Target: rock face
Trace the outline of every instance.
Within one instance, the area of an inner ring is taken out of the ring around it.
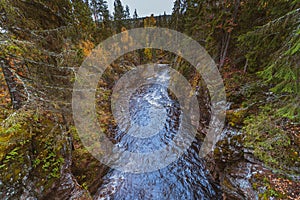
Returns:
[[[252,164],[244,161],[241,161],[226,167],[223,174],[221,175],[220,182],[221,183],[223,192],[227,195],[225,195],[227,199],[242,199],[253,200],[258,199],[258,195],[256,191],[255,192],[252,186],[251,179],[254,174],[257,173],[258,168],[261,168],[261,166]]]
[[[45,199],[55,199],[59,200],[62,199],[83,200],[92,199],[88,191],[82,188],[77,182],[77,181],[71,172],[71,154],[67,155],[66,156],[66,160],[67,159],[63,166],[62,166],[60,174],[61,174],[60,179],[52,185],[51,190],[48,195],[43,198]]]
[[[185,171],[178,167],[170,166],[165,173],[156,172],[146,178],[125,174],[124,179],[118,179],[116,186],[124,185],[129,188],[136,188],[122,193],[121,189],[114,191],[114,186],[110,187],[113,183],[111,177],[122,177],[116,172],[107,172],[107,168],[98,166],[96,162],[87,158],[86,152],[81,152],[82,148],[75,142],[77,138],[71,139],[70,130],[66,127],[61,115],[47,110],[23,108],[5,120],[0,128],[0,199],[55,199],[59,200],[64,199],[89,200],[93,194],[95,199],[113,195],[118,197],[129,194],[135,195],[139,190],[142,195],[149,194],[158,194],[149,190],[140,190],[142,181],[137,181],[134,186],[132,180],[143,180],[145,188],[150,188],[149,183],[157,182],[165,183],[164,188],[175,190],[180,194],[191,186],[190,190],[191,194],[198,192],[199,197],[206,192],[217,198],[221,198],[220,192],[213,192],[223,190],[223,199],[232,200],[247,200],[268,199],[272,197],[280,199],[297,199],[300,195],[299,175],[291,179],[280,174],[276,174],[266,167],[254,157],[251,151],[243,148],[243,134],[231,128],[226,128],[222,134],[213,154],[210,159],[203,163],[197,159],[197,144],[190,152],[193,156],[184,156],[182,160],[194,158],[188,162],[183,162],[182,167]],[[214,176],[214,180],[219,182],[215,188],[207,187],[206,177],[211,176],[200,170],[206,168],[210,170]],[[86,181],[89,191],[81,187]],[[195,190],[196,185],[205,191]],[[200,182],[192,185],[191,181]],[[106,195],[105,191],[113,193]],[[103,182],[102,177],[107,173]],[[71,143],[75,145],[73,151]]]
[[[62,116],[49,111],[28,108],[28,109],[23,108],[19,110],[3,123],[0,130],[1,136],[0,150],[1,154],[0,161],[0,199],[90,199],[90,194],[78,184],[71,172],[71,145],[69,135],[68,137],[66,126],[62,125]]]
[[[255,175],[260,170],[261,166],[251,163],[244,159],[244,155],[242,141],[243,138],[241,133],[233,129],[226,128],[222,134],[216,146],[214,153],[215,163],[218,167],[220,184],[223,192],[225,199],[250,199],[248,200],[258,199],[258,193],[253,189],[251,181],[253,175]]]
[[[210,171],[214,171],[214,177],[219,180],[223,194],[223,199],[234,200],[241,200],[276,199],[297,199],[300,195],[299,186],[300,188],[299,175],[290,175],[282,171],[275,172],[266,166],[253,155],[253,150],[243,147],[243,134],[236,130],[226,127],[217,144],[211,159],[207,161],[207,165]]]

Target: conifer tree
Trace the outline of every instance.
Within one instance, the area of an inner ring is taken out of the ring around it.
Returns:
[[[94,19],[97,25],[97,29],[98,34],[100,32],[102,33],[100,37],[99,35],[94,39],[98,42],[97,43],[111,35],[111,19],[108,8],[107,1],[103,0],[91,0],[90,5],[93,15],[93,19]]]
[[[125,14],[124,22],[124,26],[128,29],[130,29],[132,25],[132,21],[129,19],[131,18],[130,14],[130,10],[128,5],[125,6],[124,16]]]
[[[113,12],[115,27],[117,31],[117,32],[121,31],[122,27],[124,27],[124,21],[122,21],[126,18],[125,13],[125,11],[123,6],[120,0],[115,0],[114,5],[114,14]]]
[[[97,22],[102,21],[100,22],[104,21],[107,16],[108,11],[109,13],[108,8],[107,1],[103,0],[91,0],[90,2],[90,6],[92,11],[94,20]]]
[[[299,103],[300,97],[300,75],[299,71],[300,53],[300,7],[284,15],[269,22],[253,31],[249,32],[239,37],[242,46],[247,48],[250,50],[246,55],[249,67],[259,69],[258,75],[270,86],[270,90],[274,93],[277,94],[280,101],[277,104],[277,112],[278,116],[293,119],[299,119],[300,107]],[[281,103],[282,99],[285,103]]]
[[[133,24],[134,28],[136,28],[140,27],[140,22],[138,18],[139,18],[136,8],[133,15],[133,20],[134,26]]]
[[[182,31],[183,29],[183,14],[184,12],[183,3],[182,1],[184,0],[176,0],[174,3],[172,14],[171,22],[170,26],[179,31]]]
[[[126,5],[125,10],[125,19],[130,19],[130,10],[128,5]]]
[[[71,75],[75,64],[81,59],[79,50],[77,53],[74,49],[79,49],[80,44],[84,42],[90,43],[93,31],[93,24],[90,11],[88,7],[83,0],[70,1],[68,0],[46,1],[14,1],[1,1],[1,6],[4,10],[5,16],[1,22],[1,27],[6,30],[5,34],[1,35],[7,42],[0,46],[1,50],[0,57],[1,67],[4,68],[6,79],[12,93],[12,102],[16,101],[14,107],[17,108],[28,100],[32,100],[39,95],[50,95],[48,96],[43,96],[43,99],[52,98],[64,98],[69,94],[62,88],[70,87],[71,81],[65,82],[70,78],[67,74]],[[19,94],[13,94],[16,88]],[[60,67],[64,65],[63,71]],[[19,16],[24,16],[21,20]],[[61,83],[61,87],[56,87]],[[66,67],[70,65],[74,65],[71,67]]]
[[[138,16],[136,8],[134,11],[133,18],[133,19],[137,20],[135,19],[138,19]]]

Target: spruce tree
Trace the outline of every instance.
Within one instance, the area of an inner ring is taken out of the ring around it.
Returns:
[[[97,32],[101,32],[102,33],[101,36],[97,36],[95,39],[97,43],[111,35],[111,19],[108,8],[107,1],[103,0],[91,0],[90,5],[93,15],[93,17],[97,25]]]
[[[130,10],[128,5],[126,5],[125,10],[125,19],[130,19]]]
[[[136,8],[133,15],[133,21],[134,25],[133,23],[134,28],[136,28],[140,27],[140,22],[138,14]]]
[[[93,15],[93,17],[96,22],[103,21],[104,16],[108,9],[107,2],[104,0],[92,0],[90,1],[90,5]]]
[[[249,48],[246,56],[248,63],[252,69],[255,67],[259,70],[258,74],[269,86],[271,92],[277,94],[278,99],[276,111],[276,114],[281,117],[286,117],[292,119],[300,119],[300,90],[299,92],[300,84],[300,75],[299,71],[300,53],[300,7],[284,15],[269,22],[253,31],[248,32],[240,37],[241,46]]]
[[[138,19],[138,16],[136,8],[134,11],[133,18],[133,19],[137,20],[135,19]]]
[[[122,27],[124,27],[124,21],[123,21],[126,17],[125,15],[125,11],[123,6],[120,0],[115,0],[114,5],[114,11],[113,15],[114,17],[114,21],[115,27],[117,32],[121,31]]]
[[[174,3],[172,14],[171,23],[171,27],[178,31],[182,31],[183,29],[183,15],[184,11],[183,4],[182,0],[176,0]]]
[[[7,85],[11,86],[10,90],[14,93],[16,88],[19,94],[13,94],[12,97],[13,102],[17,100],[15,108],[19,108],[21,104],[28,102],[25,100],[33,100],[37,96],[42,95],[42,99],[63,99],[70,94],[63,89],[66,87],[72,87],[70,82],[65,81],[72,78],[66,74],[71,75],[75,65],[74,63],[80,63],[81,55],[81,51],[77,51],[82,43],[91,43],[94,29],[90,11],[88,7],[83,0],[78,0],[71,2],[68,0],[46,1],[14,1],[1,1],[1,6],[5,12],[5,20],[1,21],[1,27],[7,32],[0,37],[4,37],[7,42],[1,46],[0,61],[8,81]],[[20,20],[20,16],[24,16]]]

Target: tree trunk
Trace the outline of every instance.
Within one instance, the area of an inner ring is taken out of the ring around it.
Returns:
[[[225,33],[225,37],[223,45],[225,46],[221,49],[223,49],[221,52],[220,60],[219,69],[221,69],[224,65],[227,54],[228,49],[230,41],[231,35],[231,33]]]
[[[222,45],[222,49],[220,55],[220,60],[219,69],[220,69],[224,66],[225,60],[227,56],[228,49],[230,42],[231,36],[231,32],[226,32],[224,37],[224,41]],[[240,5],[240,0],[236,0],[235,5],[235,9],[233,15],[233,23],[236,23],[236,20],[238,12]]]
[[[9,90],[11,101],[14,109],[19,109],[21,106],[22,98],[19,91],[17,89],[17,84],[15,80],[14,74],[13,73],[9,67],[9,63],[8,60],[4,59],[2,59],[1,58],[0,63],[3,73],[7,86]]]

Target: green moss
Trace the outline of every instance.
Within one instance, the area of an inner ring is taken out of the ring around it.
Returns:
[[[76,129],[74,126],[70,126],[69,133],[72,135],[73,139],[74,149],[72,152],[72,173],[75,177],[77,181],[84,189],[88,189],[91,194],[94,194],[97,190],[98,189],[97,184],[101,184],[100,183],[101,176],[103,176],[108,168],[102,164],[88,152],[88,151],[82,144],[80,138]]]
[[[272,197],[283,199],[287,198],[286,197],[286,195],[282,194],[283,193],[277,191],[276,188],[273,188],[270,183],[268,179],[265,176],[261,182],[262,186],[263,187],[265,188],[264,192],[260,193],[259,196],[261,199],[265,199],[267,200],[271,198]]]
[[[240,125],[242,124],[247,113],[247,110],[245,109],[239,109],[235,110],[228,110],[226,113],[226,118],[229,124],[234,127],[235,126]]]
[[[0,178],[4,184],[9,185],[14,184],[21,181],[24,176],[36,177],[35,182],[37,186],[42,186],[46,189],[52,186],[53,182],[60,177],[60,170],[64,161],[64,154],[67,152],[63,152],[62,149],[66,142],[62,136],[62,131],[59,127],[56,120],[60,117],[48,111],[43,111],[38,109],[34,110],[30,109],[22,109],[6,121],[0,129],[0,167],[1,173]]]
[[[262,161],[267,165],[275,168],[280,170],[284,170],[288,171],[292,173],[296,173],[291,169],[297,168],[296,163],[299,163],[300,159],[295,153],[295,149],[291,145],[291,140],[287,134],[277,124],[275,118],[269,116],[267,112],[262,112],[257,116],[252,116],[245,120],[245,127],[243,128],[245,132],[245,147],[249,148],[254,150],[254,155]]]

